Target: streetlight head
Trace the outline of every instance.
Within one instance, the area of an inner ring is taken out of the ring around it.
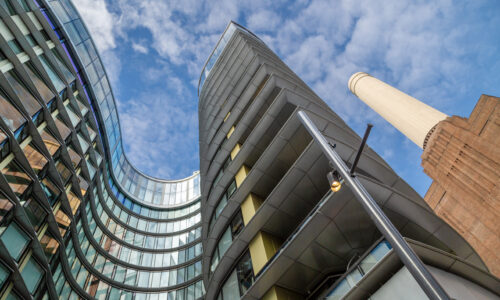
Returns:
[[[337,171],[329,171],[331,172],[327,173],[327,178],[330,185],[330,187],[333,192],[337,192],[341,189],[343,180]]]

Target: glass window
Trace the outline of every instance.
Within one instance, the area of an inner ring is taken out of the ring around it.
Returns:
[[[88,112],[88,108],[83,104],[84,102],[81,98],[79,94],[77,94],[76,97],[77,101],[76,101],[78,106],[80,110],[82,115],[85,116],[85,114]],[[96,134],[95,133],[89,126],[90,125],[87,125],[87,129],[91,138],[91,140],[93,140]]]
[[[52,52],[54,55],[57,66],[58,64],[59,69],[65,78],[67,82],[71,82],[75,79],[73,75],[66,66],[63,62],[62,59],[54,48],[53,47]]]
[[[29,291],[33,294],[36,290],[43,276],[44,272],[41,266],[35,261],[33,257],[30,257],[28,261],[21,272],[21,276],[22,276],[27,287]]]
[[[236,181],[234,179],[229,186],[227,190],[227,197],[230,198],[235,191],[237,187],[236,185]]]
[[[361,261],[360,266],[365,274],[375,266],[377,262],[381,260],[392,248],[390,244],[386,241],[383,241],[379,244]]]
[[[114,279],[115,280],[121,283],[124,281],[125,277],[126,269],[121,266],[117,266],[116,269]]]
[[[17,0],[17,1],[23,8],[26,12],[29,12],[30,10],[28,5],[26,1],[27,0]]]
[[[48,161],[41,153],[36,150],[32,144],[33,143],[29,143],[23,150],[23,152],[27,159],[32,169],[38,174],[45,166],[48,162]]]
[[[26,122],[26,120],[12,104],[8,101],[6,96],[0,91],[0,114],[2,118],[11,131],[15,132],[17,128],[18,128]]]
[[[72,211],[73,215],[77,214],[76,213],[76,212],[80,206],[81,201],[80,200],[70,189],[66,194],[67,194],[68,201]]]
[[[79,134],[77,134],[77,137],[80,143],[83,153],[85,153],[88,149],[90,146],[88,142],[86,142],[84,138]]]
[[[342,299],[344,295],[348,293],[350,289],[350,287],[346,280],[344,278],[335,288],[335,289],[330,292],[327,296],[327,300],[338,300]]]
[[[64,89],[65,87],[64,83],[63,83],[59,77],[55,72],[47,60],[44,54],[40,54],[39,57],[43,67],[47,73],[51,81],[54,85],[56,89],[58,92]]]
[[[13,204],[10,200],[8,200],[6,196],[2,193],[0,193],[0,223],[6,215],[10,212],[14,205]]]
[[[148,287],[149,285],[149,280],[150,274],[149,272],[141,271],[137,273],[139,274],[138,278],[138,286],[141,287]]]
[[[4,9],[5,10],[12,16],[17,14],[11,4],[8,0],[1,0],[0,3],[0,4]]]
[[[241,258],[236,267],[236,271],[238,276],[238,280],[240,288],[240,292],[242,296],[249,288],[250,288],[253,283],[254,279],[254,277],[251,258],[249,252],[245,252],[247,253]]]
[[[71,171],[67,168],[61,160],[57,160],[55,163],[56,168],[61,176],[61,178],[63,182],[63,184],[67,184],[66,183],[69,179],[71,175]]]
[[[2,161],[10,152],[10,148],[9,139],[7,135],[4,131],[0,129],[0,161]]]
[[[27,234],[24,233],[16,223],[12,222],[5,230],[0,238],[3,242],[6,247],[9,253],[15,260],[19,260],[22,255],[24,250],[29,243],[30,239]]]
[[[66,140],[67,138],[71,133],[71,130],[58,118],[54,118],[55,124],[60,133],[63,140]]]
[[[53,156],[55,156],[54,155],[60,147],[60,145],[58,141],[48,132],[47,128],[46,128],[41,132],[41,136],[44,143],[49,153]]]
[[[2,288],[7,279],[10,274],[10,271],[1,264],[0,265],[0,289]]]
[[[233,271],[227,280],[224,284],[221,292],[223,300],[227,300],[240,299],[240,294],[238,286],[238,280],[237,276],[236,271]]]
[[[241,210],[238,210],[237,214],[235,216],[231,222],[230,224],[231,228],[231,234],[233,239],[240,233],[244,226],[242,217]]]
[[[225,253],[230,246],[232,242],[231,230],[228,228],[222,236],[218,247],[220,255],[221,257]]]
[[[73,164],[73,167],[76,168],[80,162],[81,160],[80,154],[79,156],[78,153],[71,148],[73,147],[67,147],[68,153]]]
[[[51,233],[47,231],[43,236],[40,241],[42,248],[43,249],[48,261],[50,262],[56,253],[57,253],[59,245],[58,241],[53,237]]]
[[[60,209],[55,213],[55,219],[59,226],[59,230],[62,237],[64,238],[66,233],[68,230],[71,223],[71,219]]]
[[[52,93],[52,92],[42,80],[36,71],[35,67],[33,66],[31,62],[28,62],[24,65],[28,67],[25,68],[31,80],[40,94],[46,104],[56,96]]]
[[[66,105],[66,111],[70,120],[70,121],[74,128],[75,127],[76,127],[80,121],[80,119],[73,110],[72,111],[71,105]]]
[[[30,116],[32,116],[41,109],[41,105],[38,102],[28,90],[19,77],[19,76],[12,70],[4,74],[8,82],[10,83],[16,94],[22,102],[25,109],[26,109]]]
[[[41,180],[41,186],[51,206],[54,204],[58,197],[60,193],[60,191],[52,181],[47,177]]]
[[[99,300],[104,300],[106,297],[108,293],[108,286],[105,282],[101,281],[100,281],[98,286],[97,291],[95,295],[95,298]]]
[[[136,270],[131,269],[127,269],[125,280],[125,284],[134,286],[135,284],[137,274]]]
[[[21,196],[31,183],[32,181],[30,177],[21,169],[17,163],[13,159],[2,171],[9,185],[17,196],[21,198]]]
[[[23,204],[27,215],[30,222],[33,226],[36,232],[40,227],[40,225],[44,222],[46,217],[48,214],[41,206],[36,200],[31,197]]]
[[[18,54],[23,52],[23,50],[21,46],[17,40],[16,39],[12,39],[7,42],[10,47],[15,54]]]

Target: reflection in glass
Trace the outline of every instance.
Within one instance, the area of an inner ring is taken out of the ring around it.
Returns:
[[[77,175],[78,180],[80,187],[80,191],[83,197],[86,193],[89,187],[89,185],[85,179],[84,179],[79,175]]]
[[[59,249],[59,244],[57,240],[53,237],[51,233],[47,231],[42,237],[40,240],[40,243],[48,261],[50,262]]]
[[[0,191],[0,223],[6,215],[10,212],[14,205],[13,204],[10,200],[8,200],[6,196],[2,193]]]
[[[33,256],[32,255],[29,259],[21,272],[21,275],[29,292],[33,294],[36,290],[40,283],[44,272],[41,266],[34,260]]]
[[[219,299],[225,300],[240,299],[240,294],[238,286],[238,280],[237,276],[236,271],[233,271],[222,287],[221,293],[219,297]]]
[[[56,89],[58,92],[64,89],[65,87],[64,83],[63,83],[59,77],[55,72],[47,60],[44,54],[42,54],[38,56],[43,67],[47,73],[51,81],[54,85]]]
[[[45,166],[48,162],[48,160],[40,153],[35,149],[32,143],[29,143],[23,150],[23,152],[27,159],[32,169],[38,174]]]
[[[72,211],[72,214],[75,215],[76,213],[76,212],[80,206],[81,201],[80,200],[71,190],[68,190],[67,195],[68,200]]]
[[[72,127],[76,127],[80,121],[80,119],[72,109],[68,102],[68,105],[64,106],[66,107],[66,111],[68,115],[72,125],[74,126]]]
[[[27,64],[23,64],[26,66],[26,70],[31,80],[34,84],[40,94],[42,98],[46,104],[51,100],[54,98],[54,94],[52,92],[41,79],[32,63],[30,62],[25,63]]]
[[[67,184],[66,183],[69,179],[71,175],[71,171],[67,168],[61,160],[57,160],[55,163],[56,168],[61,176],[61,177],[63,184]]]
[[[22,103],[24,108],[25,108],[30,116],[32,116],[41,109],[41,105],[38,102],[28,90],[19,77],[13,70],[12,70],[4,74],[7,80]]]
[[[40,227],[40,225],[44,222],[47,215],[47,213],[33,197],[30,197],[23,205],[25,209],[27,215],[30,222],[33,226],[36,232]]]
[[[28,236],[15,222],[11,222],[7,228],[3,232],[0,238],[6,247],[10,255],[17,261],[19,260],[30,241]]]
[[[51,206],[55,203],[60,193],[60,191],[51,180],[47,177],[46,177],[40,181],[41,185],[44,192]]]
[[[3,120],[12,132],[15,132],[20,126],[26,122],[26,120],[19,112],[10,102],[0,89],[0,115]]]
[[[58,65],[58,70],[62,73],[65,78],[67,82],[71,82],[76,79],[75,78],[73,75],[62,61],[62,59],[59,55],[55,48],[53,48],[52,51],[53,54],[57,65]]]
[[[7,280],[8,276],[10,275],[10,271],[1,264],[0,265],[0,289],[2,289],[4,284]]]
[[[60,232],[62,237],[65,237],[65,235],[68,230],[71,223],[71,219],[60,209],[55,213],[55,219],[59,226],[59,230]]]
[[[82,115],[83,117],[88,112],[88,108],[83,104],[84,102],[81,98],[80,94],[76,94],[75,98],[78,100],[76,101]]]
[[[240,288],[240,292],[242,296],[249,288],[250,288],[254,281],[254,277],[251,258],[249,252],[247,251],[243,256],[238,263],[236,267],[236,271],[238,276],[238,280]]]
[[[69,135],[71,134],[71,130],[59,119],[59,115],[58,118],[56,118],[54,119],[56,126],[60,133],[63,140],[66,140]]]
[[[73,165],[74,168],[76,169],[81,160],[81,158],[79,154],[76,154],[78,153],[71,148],[73,147],[68,146],[67,148],[69,156],[70,156],[70,160],[72,161]]]
[[[9,185],[13,191],[17,196],[21,198],[21,196],[28,187],[32,181],[30,177],[24,172],[13,159],[2,171]]]
[[[53,156],[55,156],[54,155],[60,147],[60,145],[58,141],[50,134],[47,128],[45,128],[40,134],[45,145],[49,153]]]

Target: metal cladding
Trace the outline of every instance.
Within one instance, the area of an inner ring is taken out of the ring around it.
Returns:
[[[203,255],[202,262],[203,278],[207,299],[322,299],[369,254],[387,244],[359,203],[346,183],[332,192],[326,175],[333,170],[328,160],[299,120],[297,113],[303,110],[338,153],[348,167],[352,166],[361,141],[360,137],[256,36],[236,23],[231,22],[208,60],[200,78],[198,90],[199,99],[200,157]],[[431,211],[423,199],[387,165],[385,161],[370,148],[366,147],[357,165],[356,177],[424,262],[440,269],[449,268],[436,262],[439,255],[461,262],[476,274],[480,274],[485,287],[498,293],[497,280],[493,279],[478,256],[464,239]],[[366,285],[350,292],[353,299],[368,298],[389,276],[387,272],[395,272],[403,266],[389,245],[384,251],[392,255],[366,284],[372,283],[371,291]],[[467,280],[477,281],[469,276]]]
[[[185,179],[170,181],[152,178],[137,171],[128,161],[123,152],[116,106],[107,76],[90,35],[70,0],[53,1],[1,0],[0,5],[0,167],[0,291],[2,299],[73,299],[77,298],[118,299],[202,299],[204,292],[201,276],[201,252],[200,178],[197,172]]]

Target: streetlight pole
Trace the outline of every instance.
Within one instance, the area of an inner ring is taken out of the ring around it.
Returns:
[[[331,146],[326,139],[304,111],[298,111],[298,117],[302,123],[321,148],[323,152],[336,168],[370,217],[378,229],[384,236],[391,245],[396,253],[423,290],[430,299],[448,300],[450,299],[444,290],[428,270],[420,259],[413,250],[407,243],[392,223],[356,177],[351,175],[351,172],[338,154]]]

